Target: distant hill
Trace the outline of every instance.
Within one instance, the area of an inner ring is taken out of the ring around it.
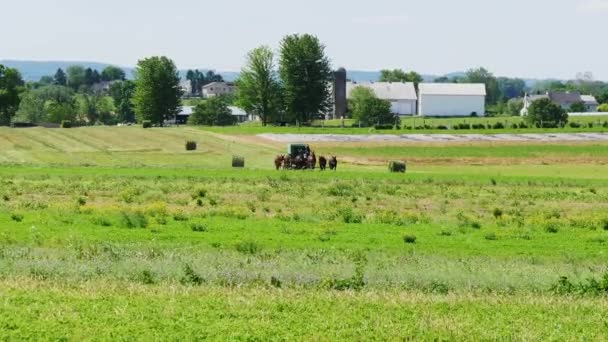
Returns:
[[[37,81],[43,76],[53,76],[58,68],[66,69],[72,65],[79,65],[86,68],[89,67],[100,71],[110,64],[106,63],[81,61],[37,61],[15,60],[0,60],[0,63],[8,67],[15,68],[19,70],[26,81]],[[356,82],[364,82],[377,81],[380,75],[380,71],[371,71],[347,70],[347,78]],[[238,72],[226,71],[215,71],[221,74],[226,81],[234,81],[238,76]],[[422,74],[424,82],[431,82],[438,78],[438,75]],[[133,67],[121,67],[129,79],[133,78]],[[450,78],[464,76],[465,72],[454,72],[444,75]],[[530,87],[539,81],[535,79],[525,79],[526,84]],[[186,68],[179,71],[183,79],[185,78]],[[208,68],[198,68],[203,71],[211,70]]]

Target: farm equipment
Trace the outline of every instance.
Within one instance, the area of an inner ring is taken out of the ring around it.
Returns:
[[[292,170],[315,169],[317,165],[317,157],[314,151],[311,151],[309,144],[287,144],[287,155],[278,155],[274,161],[276,169],[278,170],[282,168]],[[321,170],[324,170],[326,163],[320,163]],[[318,161],[327,161],[323,156]]]

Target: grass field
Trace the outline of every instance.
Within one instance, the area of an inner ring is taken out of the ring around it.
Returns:
[[[608,336],[607,266],[608,224],[608,143],[499,144],[495,143],[447,144],[321,144],[312,147],[323,153],[336,153],[341,161],[337,172],[275,171],[271,159],[285,147],[253,136],[189,128],[142,129],[137,127],[96,127],[72,129],[0,129],[0,339],[5,340],[134,340],[248,339],[377,340],[413,339],[472,340],[605,340]],[[409,161],[407,174],[388,174],[386,160],[401,159]],[[230,158],[234,154],[246,156],[246,169],[230,169]],[[198,141],[199,149],[191,153],[183,150],[186,139]]]

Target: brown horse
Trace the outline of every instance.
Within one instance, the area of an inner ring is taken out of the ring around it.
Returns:
[[[277,171],[278,170],[279,170],[283,164],[285,160],[285,156],[283,155],[277,155],[274,161],[274,163]]]
[[[319,167],[321,171],[324,171],[326,168],[327,164],[327,160],[324,156],[320,156],[319,159]]]
[[[336,156],[332,156],[329,160],[329,166],[330,170],[332,170],[336,171],[337,169],[338,162]]]
[[[284,169],[291,169],[292,167],[292,158],[290,154],[289,154],[284,157],[283,168]]]
[[[315,154],[314,151],[312,153],[308,155],[307,159],[306,168],[315,170],[317,159]]]

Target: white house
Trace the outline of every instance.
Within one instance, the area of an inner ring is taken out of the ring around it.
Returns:
[[[352,90],[359,86],[368,88],[372,90],[378,98],[389,101],[391,104],[391,113],[403,116],[416,114],[417,94],[413,83],[393,82],[362,82],[364,83],[347,82],[346,88],[347,98],[350,99]]]
[[[589,112],[597,112],[597,107],[598,109],[599,104],[595,97],[591,95],[581,95],[581,99],[584,103],[586,107],[586,111]]]
[[[234,83],[228,82],[212,82],[202,87],[202,94],[204,98],[208,98],[216,96],[227,95],[232,94],[235,89]]]
[[[523,117],[528,114],[528,110],[530,106],[534,101],[545,98],[550,100],[553,103],[563,108],[564,110],[569,111],[572,105],[578,103],[584,103],[586,110],[585,112],[597,112],[598,103],[594,96],[590,95],[582,95],[577,92],[565,91],[567,92],[547,92],[543,94],[530,95],[526,94],[524,97],[524,105],[520,113]]]
[[[485,84],[445,83],[419,83],[418,114],[422,116],[443,116],[447,117],[458,116],[470,116],[474,115],[481,116],[485,116],[485,101],[486,91]]]

